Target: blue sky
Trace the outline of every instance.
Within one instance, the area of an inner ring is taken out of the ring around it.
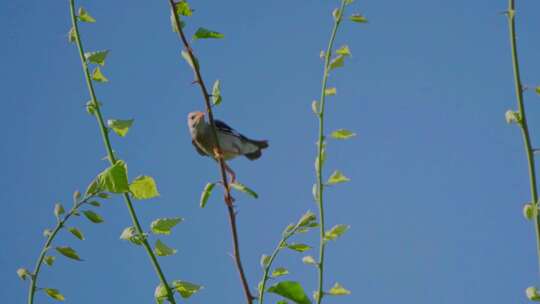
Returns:
[[[352,230],[328,247],[326,286],[337,281],[353,291],[349,297],[327,298],[326,303],[525,303],[524,289],[539,282],[533,225],[522,218],[521,207],[529,198],[527,168],[518,127],[506,125],[503,112],[515,106],[506,19],[498,13],[506,9],[506,1],[417,0],[409,1],[357,1],[350,10],[364,13],[371,22],[366,25],[345,23],[335,43],[350,45],[353,56],[331,76],[330,83],[339,93],[328,101],[327,121],[328,129],[347,128],[359,133],[353,141],[329,143],[327,171],[339,168],[353,181],[327,191],[327,224],[350,223]],[[283,228],[307,210],[317,210],[311,198],[317,122],[310,109],[310,101],[318,97],[322,67],[318,52],[326,46],[332,22],[330,14],[337,1],[298,1],[258,2],[194,1],[195,15],[188,23],[187,32],[202,26],[223,32],[227,38],[219,41],[196,41],[193,46],[200,60],[207,83],[220,78],[224,100],[215,114],[248,136],[270,140],[270,147],[256,163],[241,159],[230,162],[240,179],[261,194],[257,201],[237,193],[241,249],[246,273],[254,290],[260,278],[259,255],[272,251]],[[188,112],[204,107],[198,88],[190,84],[193,75],[180,57],[180,44],[170,27],[167,1],[130,1],[128,5],[109,1],[80,1],[99,22],[82,28],[87,50],[112,49],[104,70],[111,83],[96,86],[106,118],[135,118],[134,126],[125,138],[113,137],[113,146],[121,158],[127,161],[131,178],[144,173],[155,177],[161,196],[157,199],[136,202],[136,209],[146,228],[157,217],[180,216],[186,219],[171,236],[162,239],[179,250],[175,256],[159,258],[169,279],[180,279],[203,284],[206,289],[190,299],[190,303],[243,303],[243,297],[231,257],[231,244],[226,211],[219,194],[214,196],[204,210],[198,207],[199,193],[206,182],[218,179],[216,164],[194,152],[184,120]],[[31,268],[44,241],[40,232],[54,224],[53,206],[58,200],[68,205],[74,189],[84,189],[92,178],[107,165],[101,158],[105,155],[94,119],[85,113],[84,105],[88,98],[75,47],[65,42],[70,23],[67,1],[42,2],[32,1],[0,3],[0,29],[4,42],[0,54],[3,59],[1,128],[5,133],[0,150],[3,172],[0,177],[2,209],[0,263],[0,292],[7,303],[25,302],[27,284],[16,277],[15,270],[22,266]],[[132,224],[120,197],[105,202],[99,211],[107,222],[94,226],[81,217],[70,222],[85,232],[87,240],[82,242],[63,232],[55,244],[73,246],[86,261],[76,262],[60,258],[52,269],[45,267],[40,278],[40,286],[59,288],[70,303],[123,302],[150,303],[158,281],[143,250],[117,239],[123,228]],[[539,85],[538,1],[518,1],[518,32],[524,84]],[[275,262],[290,269],[290,279],[301,280],[310,295],[316,284],[315,269],[300,263],[302,255],[290,251]],[[526,98],[534,143],[540,129],[540,98],[529,91]],[[297,240],[317,245],[315,232]],[[37,303],[52,302],[40,294]]]

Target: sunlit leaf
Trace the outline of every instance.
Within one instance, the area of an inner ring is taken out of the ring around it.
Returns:
[[[348,139],[357,135],[353,132],[345,129],[339,129],[334,131],[333,131],[330,136],[335,139]]]
[[[327,240],[334,240],[336,239],[346,232],[350,227],[349,225],[339,224],[337,225],[336,225],[329,230],[325,232],[324,239]]]
[[[218,80],[216,80],[213,85],[212,94],[212,101],[214,105],[218,105],[221,103],[222,99],[220,87],[220,81]]]
[[[198,69],[198,61],[194,56],[193,59],[195,60],[193,60],[187,51],[182,50],[181,53],[181,54],[184,59],[189,65],[193,70]]]
[[[274,293],[293,301],[299,304],[311,304],[310,300],[306,294],[300,283],[293,281],[282,281],[268,288],[268,292]]]
[[[213,188],[214,190],[215,184],[216,183],[207,183],[204,188],[200,198],[200,207],[203,208],[204,208],[212,193]]]
[[[74,27],[72,26],[69,31],[68,34],[68,42],[70,43],[74,43],[76,40],[76,32]]]
[[[100,82],[104,83],[109,81],[102,72],[99,66],[98,66],[93,70],[92,75],[92,79],[98,82]]]
[[[219,39],[224,38],[224,35],[218,32],[206,29],[201,27],[197,30],[193,37],[195,39],[206,39],[210,38]]]
[[[297,224],[298,227],[316,227],[317,225],[316,219],[316,215],[312,212],[311,211],[307,211],[299,220]]]
[[[338,170],[335,170],[331,175],[328,180],[327,183],[329,185],[333,185],[350,181],[350,179],[344,175],[343,174],[343,173]]]
[[[352,21],[358,23],[367,23],[368,21],[365,17],[359,14],[354,14],[349,17],[349,19]]]
[[[66,257],[79,261],[83,261],[82,260],[74,249],[70,247],[66,246],[60,246],[55,248],[58,252]]]
[[[59,292],[59,290],[51,288],[43,288],[43,289],[48,296],[58,301],[64,301],[65,299],[63,295]]]
[[[149,176],[140,176],[133,180],[129,186],[130,191],[135,198],[140,200],[149,199],[159,196],[159,193],[157,189],[157,186],[153,178]]]
[[[339,55],[334,58],[333,58],[329,64],[329,69],[330,71],[334,69],[339,67],[343,67],[344,66],[344,62],[345,56],[343,55]]]
[[[190,7],[187,1],[181,1],[177,3],[176,2],[175,7],[176,13],[179,15],[186,16],[188,17],[192,15],[193,12]]]
[[[167,298],[167,290],[166,288],[163,284],[159,284],[156,288],[154,294],[155,299],[158,304],[162,304]]]
[[[349,56],[351,55],[350,48],[349,49],[348,45],[343,45],[338,49],[336,50],[336,54],[344,56]]]
[[[127,175],[127,165],[121,160],[117,160],[116,163],[105,170],[98,176],[99,182],[102,185],[98,188],[105,188],[108,192],[117,193],[124,193],[129,191],[129,185]]]
[[[302,262],[305,264],[312,265],[316,265],[317,263],[315,259],[311,256],[305,256],[302,258]]]
[[[82,7],[80,7],[78,11],[78,17],[81,22],[94,23],[97,21]]]
[[[245,193],[253,197],[254,198],[258,198],[258,194],[254,191],[246,186],[238,182],[237,182],[229,184],[231,187],[237,190]]]
[[[50,235],[52,234],[52,231],[49,229],[44,229],[43,234],[43,236],[47,238],[51,236]]]
[[[333,286],[326,294],[333,295],[347,295],[351,294],[351,292],[343,287],[343,286],[336,282]]]
[[[287,245],[287,248],[300,252],[304,252],[310,249],[311,249],[311,247],[305,244],[298,244],[295,243]]]
[[[135,227],[131,226],[130,227],[126,227],[122,232],[120,236],[120,239],[129,241],[130,242],[136,245],[141,245],[143,241],[143,237],[141,237],[138,233]]]
[[[203,286],[184,281],[176,280],[172,282],[172,288],[178,292],[179,292],[183,299],[184,298],[188,298],[202,289],[203,289]]]
[[[158,239],[156,242],[155,246],[154,251],[158,256],[167,256],[174,255],[177,251],[176,249],[168,247],[168,246]]]
[[[157,234],[161,234],[168,235],[171,233],[171,229],[177,225],[179,223],[183,221],[183,219],[179,217],[174,217],[176,218],[160,218],[155,220],[150,224],[152,233]]]
[[[531,301],[540,301],[540,295],[537,288],[532,286],[526,289],[526,294],[527,298]]]
[[[85,239],[84,236],[80,230],[74,227],[69,227],[68,230],[76,237],[81,240],[83,240]]]
[[[317,100],[313,100],[311,104],[311,108],[313,112],[315,115],[319,115],[320,114],[319,111],[319,104]]]
[[[330,88],[326,88],[324,92],[325,96],[332,96],[337,94],[337,89],[334,87],[328,87]]]
[[[109,128],[110,128],[118,135],[122,137],[126,135],[133,124],[134,120],[132,119],[125,120],[109,119],[107,122]]]
[[[274,269],[271,274],[272,277],[275,278],[288,274],[290,272],[287,269],[282,267],[277,267],[279,268]]]
[[[110,50],[100,50],[102,51],[87,52],[84,54],[87,61],[91,62],[90,63],[98,64],[102,66],[106,65],[105,64],[105,61],[108,55],[109,51]]]
[[[102,205],[97,201],[90,201],[89,204],[95,207],[99,207]]]
[[[535,92],[539,95],[540,95],[540,86],[538,86],[535,88]]]
[[[45,256],[43,261],[46,265],[51,266],[53,265],[55,260],[55,256]]]
[[[58,218],[63,214],[65,213],[65,210],[62,204],[60,203],[56,203],[54,207],[54,213],[57,218]]]
[[[25,268],[20,268],[16,270],[18,277],[22,280],[26,280],[27,277],[31,276],[31,273]]]
[[[84,210],[83,213],[87,219],[91,221],[93,223],[101,223],[104,221],[102,217],[98,214],[91,210]]]
[[[260,259],[260,264],[262,268],[266,268],[269,264],[270,263],[270,259],[271,257],[265,254],[263,254]]]

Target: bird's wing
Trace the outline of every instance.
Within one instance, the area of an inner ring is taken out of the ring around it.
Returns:
[[[207,155],[197,144],[193,139],[192,142],[192,143],[198,153],[203,156],[207,156]]]
[[[222,132],[233,136],[239,138],[243,140],[248,140],[245,136],[241,134],[228,125],[222,121],[215,119],[217,120],[214,120],[215,125],[219,132]]]

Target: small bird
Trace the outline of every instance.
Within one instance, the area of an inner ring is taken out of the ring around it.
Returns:
[[[224,161],[230,160],[238,156],[242,155],[251,160],[259,159],[262,155],[261,151],[269,146],[267,140],[252,140],[241,134],[222,121],[214,119],[218,139]],[[205,121],[205,113],[199,111],[195,111],[188,114],[188,125],[192,139],[192,143],[196,150],[200,155],[213,157],[216,161],[220,157],[214,137],[212,133],[212,128],[210,124]],[[225,168],[231,177],[231,183],[235,183],[236,176],[233,170],[224,162]]]

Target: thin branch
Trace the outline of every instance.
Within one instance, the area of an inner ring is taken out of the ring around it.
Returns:
[[[342,0],[337,16],[334,16],[334,24],[325,54],[323,76],[321,90],[320,105],[318,113],[319,121],[319,126],[317,152],[317,166],[316,170],[317,180],[317,196],[319,216],[319,225],[320,240],[318,266],[318,284],[316,296],[317,304],[320,304],[324,295],[323,289],[324,281],[324,268],[325,246],[326,244],[324,239],[325,231],[325,224],[323,198],[324,189],[323,178],[324,144],[325,146],[324,125],[325,102],[327,82],[329,73],[329,68],[332,51],[337,31],[342,20],[344,10],[347,0]]]
[[[519,114],[519,124],[521,131],[527,159],[530,183],[531,201],[534,212],[534,222],[537,241],[537,252],[540,268],[540,215],[538,211],[539,205],[535,166],[535,159],[534,155],[535,151],[532,147],[526,116],[523,94],[523,86],[521,81],[518,54],[516,38],[515,21],[516,10],[515,12],[515,0],[509,0],[508,5],[508,10],[506,13],[508,19],[509,31],[509,36],[511,48],[512,60],[514,76],[514,83],[518,108]]]
[[[87,61],[84,54],[83,46],[79,32],[77,16],[75,12],[75,7],[74,0],[70,0],[70,8],[72,24],[75,35],[75,41],[77,45],[83,70],[89,93],[91,97],[91,102],[94,109],[94,115],[97,121],[101,134],[102,139],[107,152],[109,162],[112,166],[117,162],[111,145],[108,131],[105,125],[98,100],[97,100],[90,74]],[[143,247],[144,247],[158,276],[161,283],[166,290],[169,303],[176,304],[173,293],[167,281],[159,263],[151,247],[146,238],[141,238]],[[122,195],[127,206],[131,218],[136,230],[139,235],[144,235],[144,232],[140,224],[129,195],[128,193],[123,193]]]
[[[58,232],[62,229],[69,218],[77,212],[80,207],[95,196],[91,195],[84,198],[73,206],[66,214],[62,220],[57,221],[57,224],[48,237],[42,248],[37,260],[33,271],[30,277],[31,281],[28,294],[28,304],[33,304],[36,291],[40,289],[37,288],[37,282],[44,259],[50,247]]]
[[[233,242],[233,252],[237,269],[240,277],[247,303],[251,304],[253,302],[254,298],[250,291],[249,285],[244,272],[240,256],[238,236],[236,221],[236,216],[233,204],[233,199],[230,192],[230,188],[225,168],[225,164],[222,151],[217,134],[210,100],[210,96],[201,75],[199,64],[189,43],[182,29],[178,14],[176,12],[176,6],[173,0],[169,0],[170,7],[179,36],[186,50],[193,65],[192,66],[195,78],[194,83],[198,83],[205,102],[206,111],[208,116],[209,122],[212,127],[212,134],[214,141],[216,144],[217,154],[216,158],[219,164],[223,186],[224,186],[225,194],[224,200],[227,206]]]

